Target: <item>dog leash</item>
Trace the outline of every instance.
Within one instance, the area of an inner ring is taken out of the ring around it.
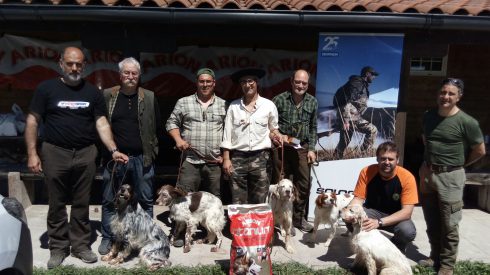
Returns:
[[[113,194],[116,194],[118,190],[124,181],[126,177],[128,169],[126,168],[123,175],[122,179],[119,182],[117,187],[115,186],[114,181],[117,168],[118,165],[121,165],[117,162],[112,159],[111,160],[107,162],[106,167],[109,170],[111,170],[110,182],[109,184],[111,185],[113,192]],[[112,162],[114,162],[112,169],[109,169],[109,167]],[[128,156],[129,159],[133,158],[132,156]],[[106,199],[108,198],[104,197],[105,200],[108,200]]]
[[[314,162],[310,165],[312,169],[314,175],[317,183],[320,188],[323,189],[319,181],[319,179],[316,172],[315,167],[315,166],[319,166],[319,162],[317,161]]]
[[[209,158],[205,156],[202,152],[195,148],[190,145],[189,146],[187,150],[191,150],[193,152],[202,160],[208,163],[213,164],[221,164],[222,162],[222,157],[217,158],[211,155],[212,159]]]

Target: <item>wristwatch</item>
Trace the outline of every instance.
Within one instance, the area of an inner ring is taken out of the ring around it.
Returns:
[[[111,155],[115,152],[118,152],[118,150],[119,149],[116,148],[112,149],[109,151]]]
[[[383,225],[383,221],[380,219],[378,219],[378,225],[380,229]]]

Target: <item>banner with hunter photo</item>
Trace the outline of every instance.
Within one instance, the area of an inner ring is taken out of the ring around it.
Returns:
[[[352,192],[356,184],[359,172],[363,167],[376,162],[375,153],[377,146],[382,142],[394,139],[396,110],[397,110],[400,75],[403,45],[403,34],[363,34],[341,33],[320,33],[317,64],[316,95],[319,104],[318,117],[318,142],[316,146],[318,156],[319,166],[313,167],[312,176],[312,187],[309,206],[309,216],[313,217],[315,197],[323,191],[334,191],[338,194]]]

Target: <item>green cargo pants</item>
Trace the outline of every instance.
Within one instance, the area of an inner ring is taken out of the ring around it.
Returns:
[[[433,259],[436,265],[442,267],[449,269],[453,269],[456,261],[459,242],[459,223],[462,219],[463,197],[463,191],[466,178],[464,168],[450,172],[432,173],[427,174],[426,177],[421,179],[420,190],[424,215],[427,226],[427,232],[431,248],[430,258]]]

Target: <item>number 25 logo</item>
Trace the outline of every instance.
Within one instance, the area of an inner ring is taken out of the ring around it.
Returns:
[[[339,36],[328,36],[324,38],[325,46],[321,49],[324,51],[329,51],[333,50],[337,47],[338,43]]]

